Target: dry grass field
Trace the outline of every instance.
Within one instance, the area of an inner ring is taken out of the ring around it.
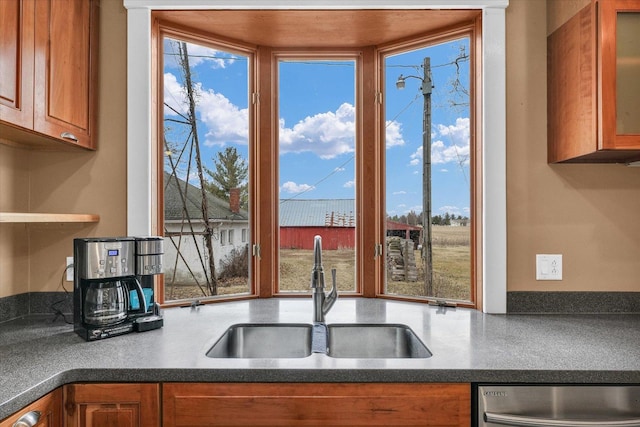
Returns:
[[[433,287],[434,293],[433,297],[462,300],[470,300],[470,227],[433,226],[433,256],[434,280]],[[280,290],[288,292],[308,292],[310,288],[310,277],[313,264],[313,252],[309,250],[292,250],[280,250]],[[326,287],[331,288],[331,269],[336,267],[338,291],[355,291],[355,250],[323,250],[323,261]],[[388,280],[386,292],[391,294],[422,297],[424,293],[424,278],[420,251],[416,249],[415,254],[418,280],[414,282],[394,281]],[[190,286],[175,286],[166,290],[167,299],[176,300],[204,296],[198,288]],[[235,294],[248,292],[248,283],[245,277],[219,283],[219,295]]]
[[[433,226],[433,266],[434,270],[433,279],[434,295],[424,295],[424,273],[420,251],[415,250],[416,264],[418,271],[418,278],[417,282],[394,281],[388,280],[386,292],[390,294],[413,296],[431,296],[441,298],[464,300],[470,300],[471,261],[470,256],[470,227]],[[310,282],[310,276],[313,259],[312,251],[296,250],[281,250],[280,286],[283,291],[308,291]],[[329,287],[331,282],[330,269],[336,267],[338,288],[341,291],[355,291],[354,269],[355,261],[353,250],[342,250],[330,251],[324,250],[323,255],[323,263],[325,271],[325,282]]]

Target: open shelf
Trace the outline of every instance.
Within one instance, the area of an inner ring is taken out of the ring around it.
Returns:
[[[54,213],[33,213],[11,212],[0,212],[0,223],[94,223],[99,222],[100,216],[96,214],[76,214]]]

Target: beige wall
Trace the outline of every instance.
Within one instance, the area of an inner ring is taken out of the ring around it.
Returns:
[[[640,291],[640,222],[638,218],[640,210],[640,169],[616,165],[547,165],[546,157],[546,36],[589,1],[557,0],[542,1],[522,0],[511,0],[507,13],[507,175],[508,291]],[[563,253],[563,280],[559,282],[535,281],[535,257],[537,253]]]
[[[28,237],[26,227],[22,224],[0,224],[0,297],[21,293],[21,289],[28,283]],[[28,211],[29,207],[28,193],[29,183],[29,152],[0,145],[0,211]]]
[[[546,160],[546,30],[554,30],[587,0],[512,0],[507,12],[507,125],[508,289],[512,291],[579,290],[590,291],[640,291],[640,220],[640,169],[613,165],[547,165]],[[96,225],[0,225],[0,297],[30,291],[58,291],[65,257],[72,254],[72,239],[77,236],[125,235],[126,228],[126,13],[120,1],[103,0],[101,4],[100,45],[99,150],[94,153],[45,153],[0,146],[0,210],[99,213],[102,220]],[[560,253],[564,255],[564,280],[560,282],[535,282],[535,253]]]
[[[87,213],[100,214],[99,224],[0,224],[0,297],[26,292],[62,290],[60,283],[66,256],[73,255],[73,237],[126,235],[126,12],[121,1],[102,0],[100,6],[100,66],[98,138],[98,152],[41,152],[0,145],[0,211]],[[67,283],[67,289],[71,289],[71,283]]]

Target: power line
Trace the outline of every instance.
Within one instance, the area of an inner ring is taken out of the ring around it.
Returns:
[[[280,204],[291,200],[305,193],[314,189],[321,183],[336,173],[340,171],[343,167],[354,159],[354,154],[344,162],[342,164],[335,168],[327,175],[308,188],[286,199],[281,199]]]

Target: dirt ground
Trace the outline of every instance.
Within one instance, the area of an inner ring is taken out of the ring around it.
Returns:
[[[470,275],[471,270],[470,245],[470,227],[433,226],[433,257],[434,279],[433,283],[434,297],[463,300],[470,300]],[[309,292],[311,270],[313,265],[313,250],[280,250],[280,289],[284,291],[294,291]],[[325,283],[331,287],[331,268],[337,268],[337,282],[339,291],[355,291],[355,250],[342,250],[323,250],[323,263],[325,274]],[[416,249],[415,254],[418,273],[418,282],[393,281],[387,280],[386,293],[409,296],[424,296],[424,277],[420,252]],[[166,288],[166,301],[205,297],[206,293],[194,286],[175,286]],[[218,282],[218,295],[224,295],[248,293],[249,286],[247,278],[235,278]]]

